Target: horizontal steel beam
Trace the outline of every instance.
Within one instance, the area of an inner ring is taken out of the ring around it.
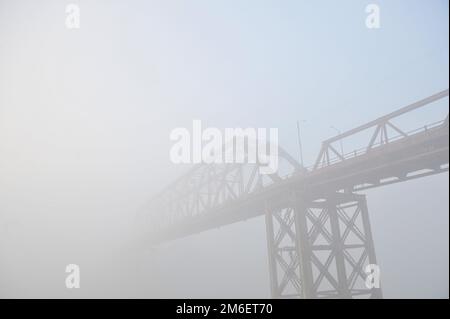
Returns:
[[[449,94],[449,89],[442,91],[416,102],[409,105],[401,108],[393,112],[376,119],[365,124],[328,139],[323,142],[325,144],[329,144],[350,136],[380,124],[381,123],[385,123],[391,119],[412,111],[448,96]]]

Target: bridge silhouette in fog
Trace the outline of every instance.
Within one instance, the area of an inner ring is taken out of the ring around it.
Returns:
[[[275,298],[382,298],[381,288],[368,288],[365,283],[367,277],[366,266],[377,263],[364,190],[447,172],[449,160],[449,116],[436,123],[425,123],[413,130],[406,130],[400,123],[402,118],[427,107],[434,102],[448,97],[448,89],[324,141],[317,159],[312,167],[303,167],[283,149],[279,149],[279,172],[271,175],[260,175],[259,164],[200,164],[171,184],[153,199],[144,212],[139,215],[139,221],[145,232],[145,240],[148,246],[194,234],[259,216],[265,215],[271,289],[271,295]],[[357,141],[361,145],[346,153],[339,147],[341,142],[349,140]]]

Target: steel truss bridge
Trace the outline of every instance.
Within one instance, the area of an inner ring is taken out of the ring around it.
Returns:
[[[381,288],[367,288],[365,266],[377,263],[364,190],[424,177],[448,171],[449,155],[449,121],[448,116],[440,122],[424,125],[412,131],[406,131],[396,122],[403,117],[426,107],[431,103],[448,97],[449,91],[445,90],[339,135],[324,141],[316,161],[312,167],[304,168],[284,150],[279,149],[279,172],[272,175],[259,174],[259,164],[201,164],[171,184],[152,200],[150,204],[139,217],[140,224],[145,231],[145,240],[149,245],[179,238],[263,215],[265,216],[271,288],[271,295],[275,298],[382,298]],[[339,143],[359,135],[364,146],[347,154],[339,149]],[[448,100],[445,105],[448,113]]]

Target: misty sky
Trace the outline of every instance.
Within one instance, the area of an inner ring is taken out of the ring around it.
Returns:
[[[65,27],[67,1],[0,0],[0,297],[270,297],[264,219],[257,218],[144,251],[132,246],[135,212],[155,193],[186,170],[188,166],[172,164],[169,159],[170,131],[177,127],[191,127],[193,118],[213,127],[275,127],[279,129],[280,143],[293,156],[298,157],[296,119],[303,121],[301,129],[306,164],[312,164],[319,151],[321,141],[337,133],[331,126],[344,131],[447,88],[449,75],[448,4],[447,0],[347,1],[320,0],[308,1],[223,0],[159,1],[71,1],[81,7],[81,29],[71,30]],[[382,273],[384,297],[449,297],[448,173],[439,175],[370,191],[367,197],[377,257]],[[406,125],[413,128],[444,118],[449,111],[447,98],[422,114],[408,119]],[[68,291],[64,286],[65,264],[78,263],[82,269],[81,289]],[[365,27],[365,6],[374,2],[381,7],[381,29],[371,30]],[[352,151],[350,142],[343,147]]]

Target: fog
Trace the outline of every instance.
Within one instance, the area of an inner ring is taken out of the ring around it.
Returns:
[[[269,272],[264,218],[256,218],[153,247],[137,244],[136,214],[160,190],[190,169],[191,165],[171,163],[169,156],[171,131],[178,127],[190,128],[195,118],[212,127],[277,127],[281,144],[293,157],[298,158],[296,120],[303,120],[301,130],[305,163],[313,164],[323,140],[336,134],[331,125],[345,131],[427,96],[448,88],[448,1],[377,1],[382,9],[382,28],[369,31],[365,25],[365,1],[249,1],[72,1],[80,6],[80,29],[69,29],[65,26],[67,1],[0,0],[0,298],[270,298]],[[388,298],[449,298],[449,228],[448,173],[366,191],[376,254],[382,271],[383,295]],[[79,289],[66,289],[67,264],[80,265],[81,280]],[[426,113],[430,120],[441,120],[449,110],[447,97],[438,109]],[[422,117],[409,119],[412,128],[422,124]]]

